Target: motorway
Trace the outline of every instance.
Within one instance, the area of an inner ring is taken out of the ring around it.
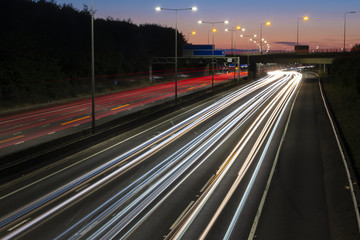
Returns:
[[[0,146],[1,152],[0,156],[15,152],[37,144],[61,137],[90,127],[92,119],[91,110],[91,101],[87,99],[32,110],[28,110],[0,117]],[[99,96],[95,97],[95,118],[98,123],[109,121],[123,115],[158,103],[162,101],[169,101],[169,99],[174,97],[174,82],[153,85],[148,87]],[[184,80],[180,78],[178,82],[178,95],[180,96],[211,86],[212,82],[211,76],[206,76],[202,77],[197,77]],[[215,74],[214,81],[214,85],[234,78],[234,74],[230,73]],[[243,72],[242,76],[247,75]]]
[[[244,205],[257,177],[263,170],[263,164],[273,158],[291,104],[300,85],[302,76],[296,72],[277,72],[237,90],[185,110],[169,119],[161,119],[82,152],[76,154],[5,185],[1,186],[1,205],[7,207],[0,210],[0,220],[1,238],[8,239],[22,237],[33,239],[49,238],[64,239],[90,238],[143,239],[150,233],[155,240],[165,237],[192,239],[202,236],[221,236],[234,234],[232,227],[243,211],[242,207],[237,211],[230,211],[235,207]],[[223,221],[222,215],[230,212],[237,213]],[[221,224],[214,224],[221,217]]]
[[[279,148],[290,114],[303,82],[302,73],[289,72],[273,72],[264,78],[185,108],[85,150],[77,153],[20,178],[0,186],[0,208],[0,239],[7,239],[247,239],[251,234],[266,184]],[[276,221],[265,213],[260,221],[257,233],[267,239],[264,221]],[[329,236],[327,223],[324,232],[318,239]],[[269,212],[268,207],[264,213]]]

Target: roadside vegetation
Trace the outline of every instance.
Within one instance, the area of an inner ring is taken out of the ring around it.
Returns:
[[[337,58],[332,65],[328,79],[324,85],[325,91],[337,121],[340,126],[341,130],[352,156],[358,177],[360,172],[360,130],[359,126],[360,120],[360,54],[355,54],[348,57]],[[359,48],[360,46],[356,45],[355,47]]]
[[[55,1],[37,0],[0,0],[0,7],[1,11],[0,18],[0,111],[15,106],[50,102],[57,100],[77,97],[89,94],[90,90],[91,58],[91,10],[85,5],[82,10],[75,9],[71,4],[58,5]],[[126,20],[114,19],[110,17],[106,19],[96,18],[94,22],[95,36],[95,76],[101,76],[96,78],[96,92],[121,90],[135,86],[140,86],[148,82],[142,77],[130,75],[136,72],[149,71],[149,64],[153,57],[174,56],[174,29],[152,24],[137,25],[132,23],[131,19]],[[185,41],[183,34],[178,33],[179,54]]]

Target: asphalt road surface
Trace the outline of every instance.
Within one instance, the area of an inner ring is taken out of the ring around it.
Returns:
[[[91,99],[84,99],[86,100],[75,101],[62,104],[57,104],[52,106],[18,112],[11,114],[4,115],[0,117],[0,157],[4,155],[25,149],[31,146],[67,135],[91,127],[92,116],[91,109]],[[174,82],[168,82],[147,87],[99,96],[95,97],[95,118],[97,122],[105,122],[119,117],[149,106],[174,98]],[[178,95],[181,96],[204,88],[211,87],[212,83],[211,75],[186,79],[179,78],[178,85]],[[234,78],[234,73],[223,73],[215,75],[214,80],[214,85]],[[241,76],[245,76],[244,72]]]
[[[355,213],[347,181],[346,174],[330,123],[325,110],[317,78],[314,76],[305,80],[295,104],[292,118],[280,152],[278,162],[263,209],[254,239],[360,239]]]
[[[266,77],[235,90],[229,91],[178,111],[68,157],[0,187],[0,213],[0,238],[7,239],[247,239],[251,233],[269,176],[281,142],[283,142],[277,168],[254,236],[269,239],[275,225],[281,239],[294,239],[304,232],[309,232],[308,236],[315,236],[319,239],[327,239],[335,233],[330,230],[338,219],[347,219],[352,227],[357,221],[348,215],[334,216],[328,205],[333,192],[327,188],[322,173],[329,168],[319,161],[324,154],[332,155],[333,147],[329,152],[318,138],[324,136],[302,125],[304,121],[312,127],[318,109],[312,108],[312,99],[316,97],[316,82],[302,80],[301,74],[294,72],[273,72]],[[286,137],[282,138],[294,99],[296,103]],[[277,209],[279,201],[283,201],[283,209],[290,219],[284,220]],[[288,197],[284,201],[275,189],[279,186],[290,191],[283,194]],[[291,157],[295,163],[282,164],[293,151],[299,156]],[[283,184],[277,184],[278,172],[283,173]],[[341,198],[348,200],[349,192],[342,189]],[[311,213],[317,217],[309,224],[305,223]],[[287,231],[277,227],[285,222]],[[290,149],[297,144],[301,145],[300,149]],[[334,183],[344,184],[329,177]],[[292,199],[291,204],[285,204],[288,199]],[[347,209],[351,216],[351,205]],[[300,212],[304,217],[297,219]],[[330,201],[337,201],[339,195]],[[353,228],[346,233],[353,233]]]

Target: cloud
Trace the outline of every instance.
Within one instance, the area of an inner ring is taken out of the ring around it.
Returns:
[[[274,42],[275,44],[284,45],[290,46],[294,46],[297,44],[294,42]]]

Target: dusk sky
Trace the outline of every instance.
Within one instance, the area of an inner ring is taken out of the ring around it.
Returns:
[[[94,0],[94,8],[96,12],[95,18],[105,18],[109,16],[120,19],[130,19],[136,24],[153,23],[171,27],[175,26],[175,13],[171,11],[156,12],[154,7],[159,6],[166,8],[186,8],[194,6],[198,8],[198,12],[184,11],[178,12],[178,29],[194,44],[208,44],[208,31],[212,27],[208,24],[199,25],[197,21],[220,21],[229,20],[229,25],[220,24],[216,26],[215,41],[216,48],[230,48],[231,38],[231,32],[224,32],[224,28],[234,28],[239,25],[247,30],[244,34],[260,34],[260,26],[262,22],[271,21],[271,27],[263,26],[263,38],[269,42],[272,50],[280,50],[293,49],[292,45],[296,42],[297,19],[306,15],[311,19],[307,21],[300,21],[299,44],[309,44],[311,49],[319,45],[319,49],[338,48],[343,47],[344,13],[350,11],[356,11],[356,14],[347,14],[347,48],[356,43],[360,43],[360,0],[314,0],[292,1],[279,0],[267,1],[263,0],[251,1],[229,0],[224,1],[204,0],[184,0],[180,1],[170,0],[166,1],[157,0],[153,1],[145,0],[128,1],[118,0]],[[240,32],[234,32],[237,49],[255,48],[254,44],[250,44],[246,38],[240,38]],[[82,9],[84,5],[91,6],[91,0],[57,0],[58,4],[71,3],[76,9]],[[191,36],[191,31],[196,31],[197,35]]]

